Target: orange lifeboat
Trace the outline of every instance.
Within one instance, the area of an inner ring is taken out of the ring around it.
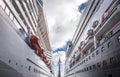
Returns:
[[[34,35],[31,35],[30,41],[32,48],[36,50],[37,52],[38,50],[38,54],[45,63],[45,65],[46,63],[49,68],[50,66],[50,62],[48,65],[48,61],[43,51],[45,51],[40,47],[39,43],[39,39]]]
[[[43,54],[43,49],[38,49],[38,55],[41,57],[43,57],[44,53]]]

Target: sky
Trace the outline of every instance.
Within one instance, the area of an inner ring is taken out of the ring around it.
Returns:
[[[49,35],[49,38],[52,50],[54,50],[58,48],[60,48],[64,46],[68,40],[72,40],[72,38],[76,29],[76,28],[81,16],[81,14],[78,10],[79,5],[80,5],[88,0],[43,0],[44,5],[43,6],[44,11],[47,23]],[[63,77],[64,71],[63,67],[64,69],[65,58],[65,52],[63,51],[56,53],[53,54],[53,65],[55,70],[58,70],[58,64],[57,66],[58,57],[59,55],[63,57],[60,57],[62,62],[61,67],[62,67],[61,71],[62,69],[62,77]],[[56,74],[57,76],[57,72],[55,72]]]

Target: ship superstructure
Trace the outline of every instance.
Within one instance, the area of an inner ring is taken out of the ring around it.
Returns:
[[[66,58],[65,69],[65,77],[119,77],[120,73],[120,1],[118,0],[90,0],[87,2],[87,6],[83,13],[82,17],[81,15],[81,20],[80,20],[76,31],[72,40],[72,44],[68,47],[66,54],[67,60]]]
[[[41,0],[0,0],[0,76],[3,77],[40,77],[38,76],[44,77],[48,77],[52,76],[51,70],[52,72],[51,65],[51,58],[52,60],[51,48],[49,40],[49,38],[47,26],[44,13],[43,10],[43,1]],[[38,37],[40,41],[40,45],[43,50],[47,60],[48,60],[49,65],[42,60],[42,59],[35,50],[30,47],[27,42],[27,40],[26,38],[28,34],[28,28],[27,30],[28,25],[30,27],[32,34]]]

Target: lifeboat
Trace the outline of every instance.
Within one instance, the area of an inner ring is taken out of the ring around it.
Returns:
[[[48,61],[43,51],[45,51],[40,47],[39,43],[39,39],[34,35],[31,35],[30,41],[31,45],[32,48],[36,51],[38,51],[38,54],[48,67],[50,67],[50,62],[48,65]]]
[[[38,55],[42,58],[44,56],[43,49],[39,49],[38,51]]]

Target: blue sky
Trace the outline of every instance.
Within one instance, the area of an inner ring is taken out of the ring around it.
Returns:
[[[62,76],[64,73],[64,66],[66,55],[65,57],[65,53],[66,52],[62,51],[62,48],[65,49],[66,42],[69,40],[72,40],[72,38],[76,29],[76,28],[81,16],[81,14],[78,9],[78,8],[81,4],[86,2],[88,0],[43,0],[44,2],[44,7],[43,7],[48,26],[49,37],[51,46],[53,51],[58,50],[56,49],[60,50],[61,49],[61,51],[56,53],[53,53],[53,61],[54,69],[56,72],[56,76],[57,74],[58,66],[57,64],[59,56],[58,58],[59,54],[62,62]],[[82,12],[82,8],[85,8],[82,6],[81,10]],[[64,77],[63,75],[62,77]]]

